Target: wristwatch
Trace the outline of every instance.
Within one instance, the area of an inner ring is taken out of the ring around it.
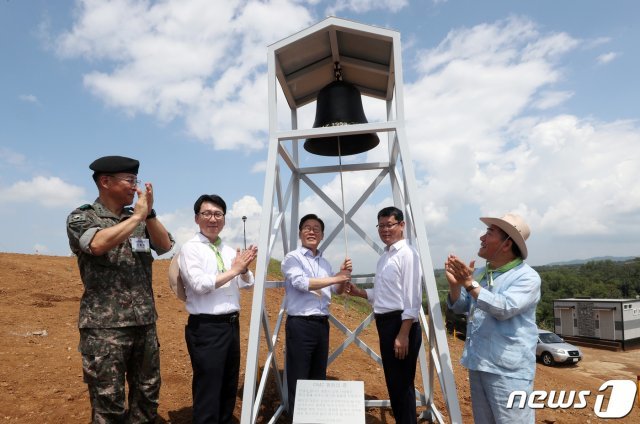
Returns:
[[[154,218],[156,218],[156,213],[154,209],[152,209],[150,213],[147,215],[146,220]]]
[[[477,281],[473,280],[471,284],[469,286],[465,287],[466,291],[469,292],[476,288],[480,287],[480,285]]]

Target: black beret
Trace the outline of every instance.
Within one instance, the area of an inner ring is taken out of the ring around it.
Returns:
[[[95,160],[90,164],[89,168],[94,171],[95,174],[104,173],[129,173],[137,175],[139,167],[139,161],[131,158],[120,156],[105,156]]]

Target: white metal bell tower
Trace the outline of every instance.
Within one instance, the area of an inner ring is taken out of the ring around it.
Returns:
[[[429,420],[458,423],[462,421],[451,362],[419,195],[404,126],[404,106],[400,34],[394,31],[331,17],[268,47],[269,146],[267,160],[254,291],[246,363],[241,423],[252,424],[256,422],[267,386],[274,383],[281,402],[268,422],[275,422],[287,406],[286,383],[279,371],[277,360],[278,335],[285,316],[283,299],[273,325],[265,307],[265,290],[282,286],[283,282],[267,281],[267,269],[278,240],[282,243],[282,252],[286,253],[297,247],[301,181],[326,203],[326,210],[314,212],[325,214],[337,213],[342,222],[328,232],[322,247],[329,245],[346,225],[379,255],[383,249],[353,217],[382,183],[388,184],[394,205],[404,211],[406,239],[418,250],[424,277],[422,283],[428,306],[428,320],[421,310],[420,321],[424,336],[419,358],[423,391],[416,390],[416,404],[427,407],[422,415]],[[298,129],[298,109],[316,99],[319,91],[333,80],[335,62],[340,63],[344,80],[356,86],[362,94],[385,103],[386,121],[317,128]],[[388,152],[387,161],[310,166],[308,161],[301,163],[301,141],[331,135],[343,136],[362,133],[386,134],[379,145]],[[324,174],[357,173],[363,171],[376,175],[357,200],[352,199],[352,206],[347,210],[324,192],[310,177]],[[330,323],[345,335],[344,342],[330,355],[329,362],[335,361],[348,345],[353,343],[367,353],[375,362],[382,363],[377,353],[359,338],[360,332],[374,320],[371,313],[353,332],[331,314]],[[291,115],[290,129],[278,130],[277,95],[286,99]],[[439,411],[434,404],[434,379],[438,380],[446,411]],[[389,400],[366,400],[365,406],[390,406]],[[371,277],[353,278],[356,284],[374,281]]]

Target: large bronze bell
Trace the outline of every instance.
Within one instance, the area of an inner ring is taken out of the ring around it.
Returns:
[[[318,93],[316,115],[313,127],[315,128],[353,124],[359,124],[368,122],[364,113],[360,91],[353,85],[341,80],[336,80],[322,88]],[[310,153],[325,156],[347,156],[371,150],[379,144],[379,139],[376,133],[361,134],[340,136],[331,136],[307,139],[304,144],[304,148]]]

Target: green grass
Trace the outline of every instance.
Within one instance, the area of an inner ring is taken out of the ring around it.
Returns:
[[[362,298],[345,295],[333,295],[332,298],[332,303],[335,305],[339,305],[347,308],[352,309],[363,314],[367,315],[373,310],[368,302],[368,301]]]
[[[280,281],[284,280],[284,277],[281,271],[281,261],[274,259],[270,259],[267,270],[267,277],[269,280]]]

